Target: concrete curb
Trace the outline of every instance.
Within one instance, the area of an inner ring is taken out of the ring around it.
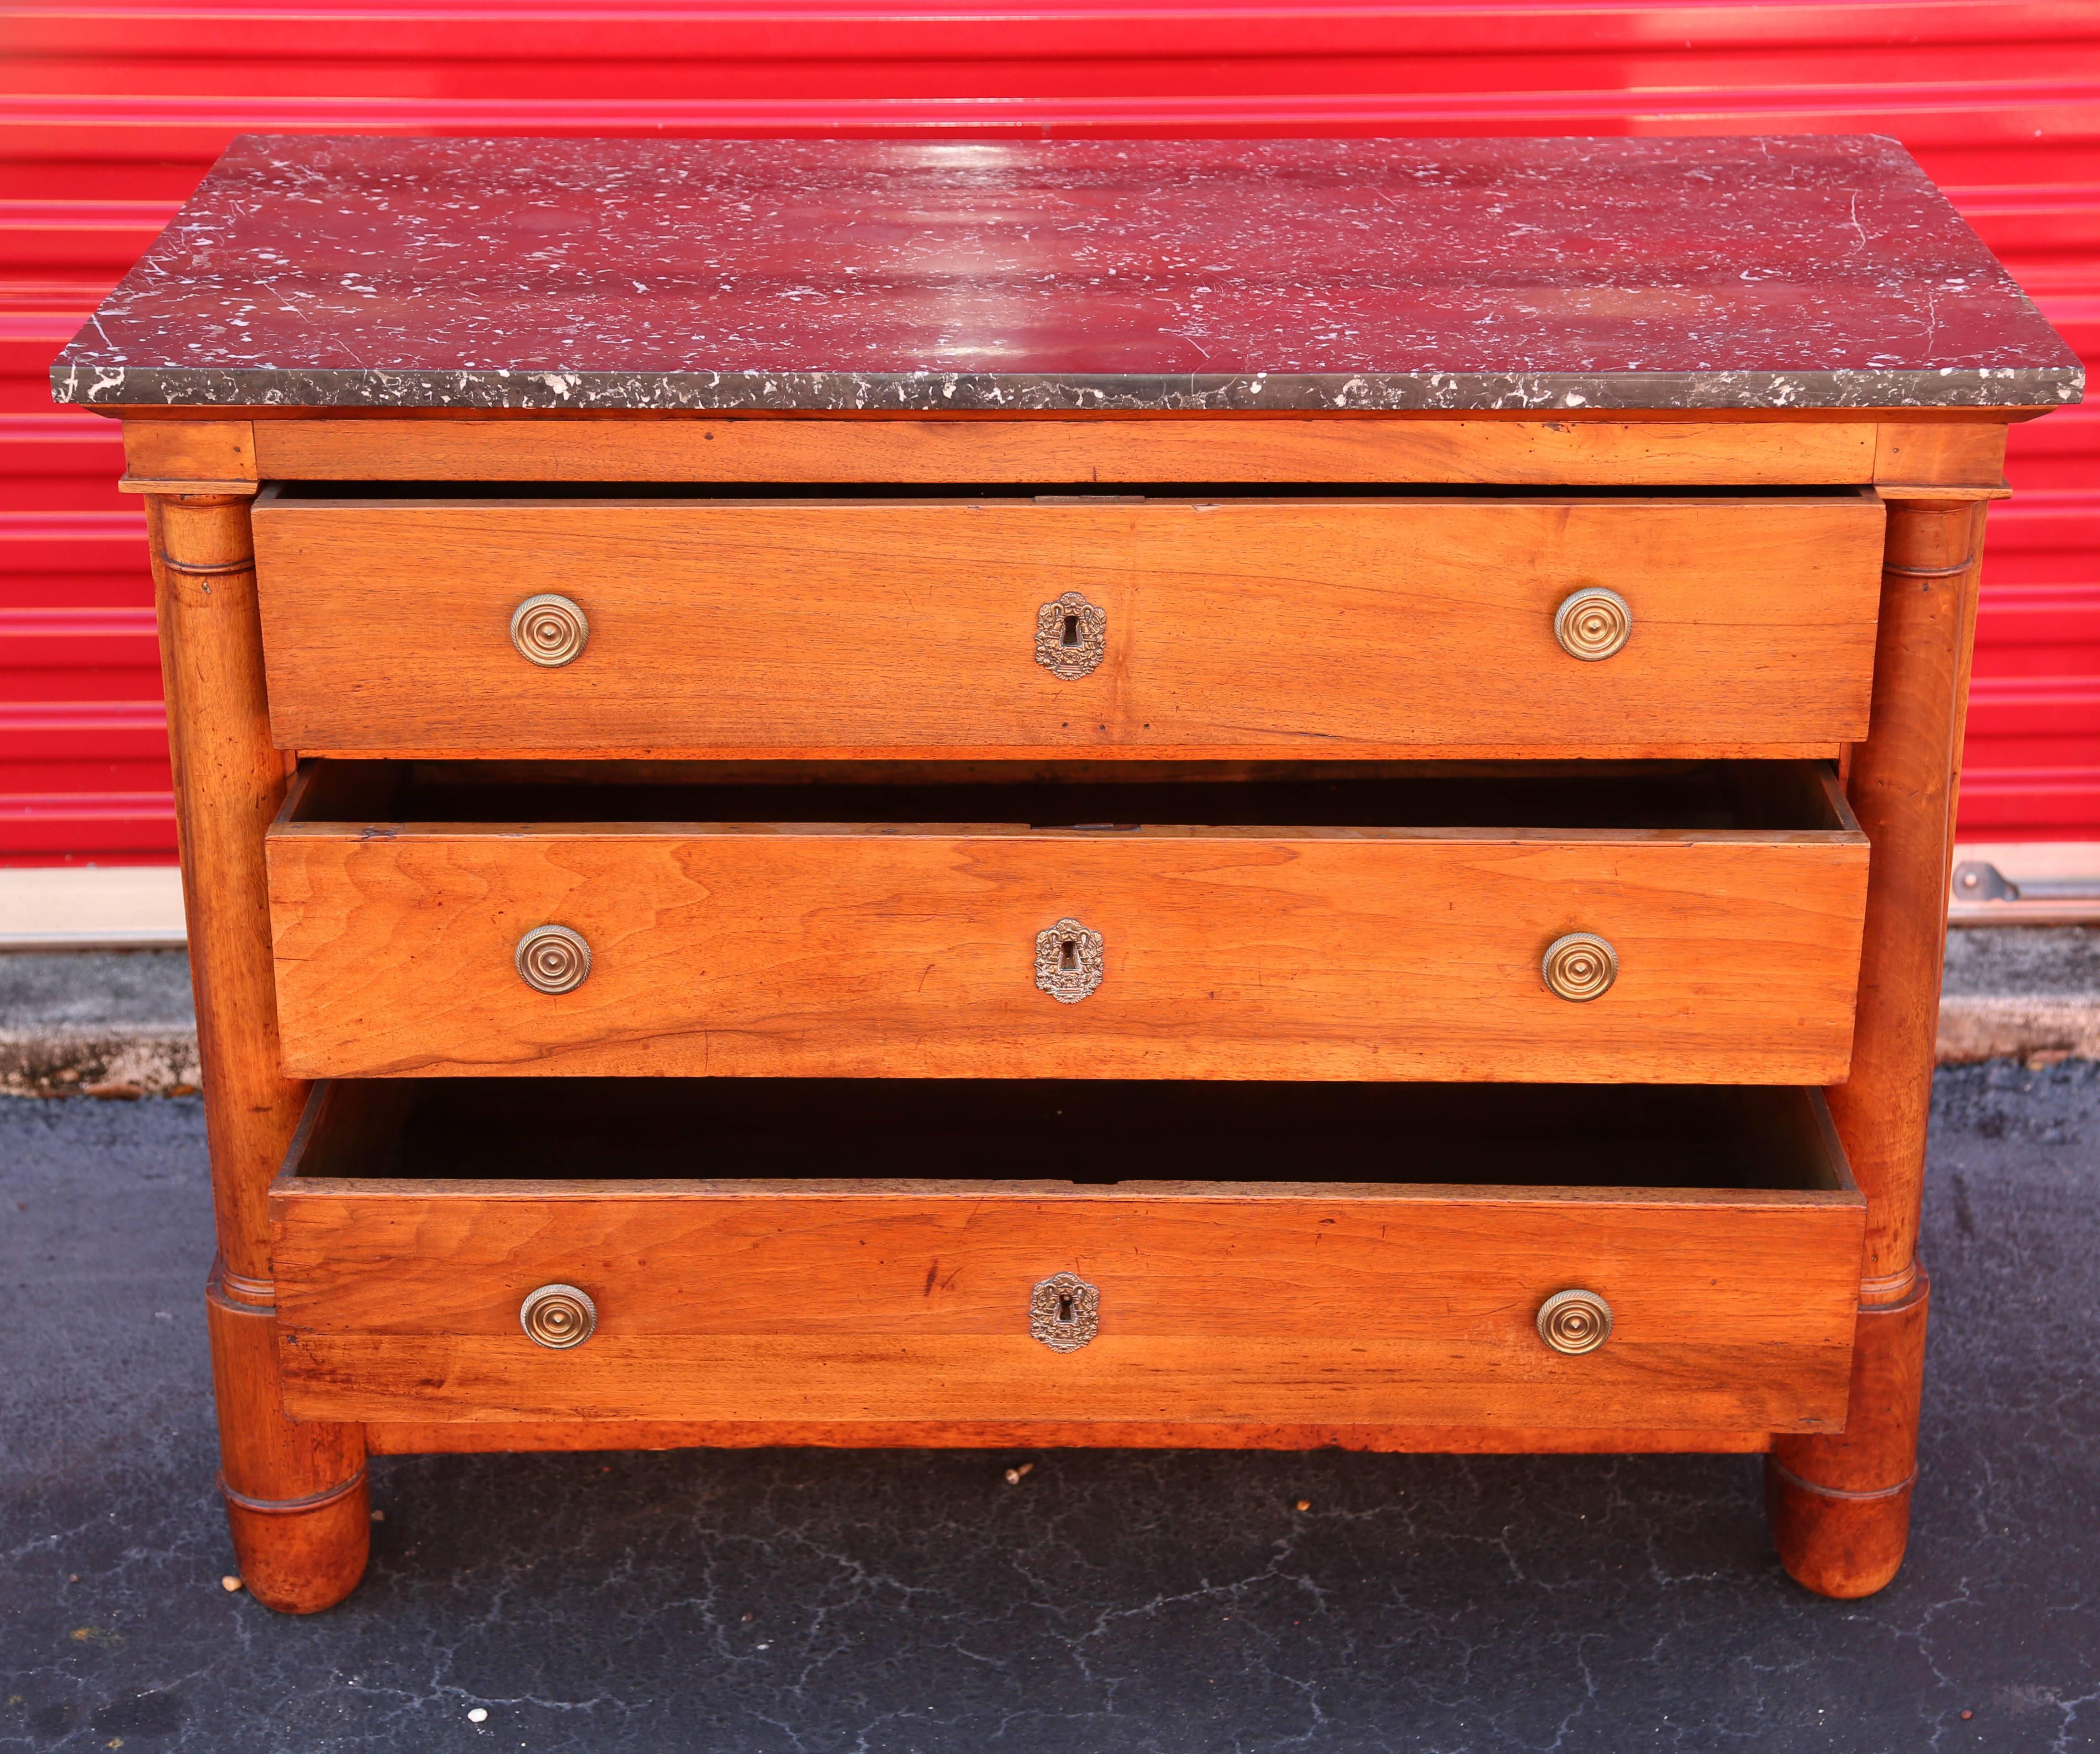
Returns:
[[[139,1029],[99,1032],[0,1030],[0,1097],[42,1097],[83,1094],[109,1098],[194,1093],[202,1080],[196,1040],[191,1029]],[[1959,1064],[2006,1057],[2042,1064],[2072,1058],[2100,1059],[2100,1002],[1969,997],[1948,999],[1942,1007],[1936,1047],[1939,1064]]]
[[[2018,1058],[2040,1063],[2058,1058],[2100,1058],[2100,1001],[2035,996],[1951,996],[1943,1001],[1938,1026],[1937,1056],[1941,1064],[1964,1063],[1996,1058]]]
[[[23,1096],[62,1095],[87,1092],[108,1098],[194,1091],[201,1079],[187,952],[178,948],[127,952],[19,952],[0,956],[0,1093]]]
[[[175,1025],[161,1027],[133,1027],[101,1031],[0,1029],[0,1095],[40,1097],[82,1093],[104,1098],[188,1094],[198,1089],[202,1077],[194,1027]]]
[[[107,1098],[190,1093],[201,1083],[198,1049],[188,1003],[187,957],[178,950],[118,955],[88,952],[0,955],[0,1096],[43,1097],[85,1093]],[[1938,1036],[1938,1058],[1945,1064],[2009,1057],[2040,1064],[2074,1058],[2100,1058],[2100,930],[2063,927],[1966,930],[1952,934]]]

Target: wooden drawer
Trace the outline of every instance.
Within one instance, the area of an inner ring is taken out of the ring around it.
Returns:
[[[267,489],[253,516],[271,705],[278,743],[308,752],[700,753],[761,757],[1114,755],[1349,758],[1443,753],[1829,754],[1866,731],[1885,514],[1870,493],[1282,497],[827,498],[789,489],[765,500],[580,488],[541,498],[331,485]],[[1555,610],[1572,593],[1600,585],[1630,606],[1632,634],[1615,656],[1582,662],[1555,643]],[[1038,661],[1039,623],[1071,591],[1105,615],[1098,667],[1068,678]],[[545,593],[579,605],[589,632],[573,661],[543,668],[513,648],[513,612]]]
[[[527,765],[311,763],[267,837],[280,1029],[287,1071],[301,1076],[496,1074],[1395,1079],[1826,1084],[1846,1075],[1868,850],[1824,763],[1508,769],[1427,764],[1343,780],[1317,768],[1125,784],[938,768],[919,780],[816,769],[797,783],[699,783],[687,770],[579,763],[563,784]],[[1542,972],[1551,947],[1574,934],[1596,934],[1617,955],[1617,981],[1599,997],[1557,996]],[[571,991],[538,991],[520,974],[520,945],[547,931],[580,939],[589,972]]]
[[[701,1080],[322,1085],[271,1200],[286,1408],[313,1420],[459,1421],[1104,1422],[1124,1428],[1319,1424],[1820,1431],[1843,1423],[1864,1212],[1818,1092],[1572,1087],[845,1083]],[[596,1331],[571,1350],[536,1345],[522,1326],[523,1300],[549,1283],[580,1288],[595,1306]],[[1539,1336],[1541,1305],[1569,1289],[1605,1301],[1610,1336],[1589,1354],[1563,1356]],[[1036,1288],[1064,1273],[1074,1310],[1043,1309],[1043,1330],[1065,1345],[1085,1335],[1087,1288],[1096,1297],[1094,1338],[1060,1350],[1035,1337]]]

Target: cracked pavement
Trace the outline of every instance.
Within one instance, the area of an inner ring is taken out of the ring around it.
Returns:
[[[691,1452],[376,1459],[373,1568],[347,1604],[310,1620],[282,1619],[219,1585],[232,1562],[218,1506],[201,1291],[212,1246],[201,1113],[195,1100],[0,1102],[0,1749],[188,1751],[667,1750],[709,1754],[1260,1753],[1290,1749],[1453,1754],[2100,1748],[2100,1416],[2091,1352],[2100,1299],[2100,1065],[2076,1061],[2032,1071],[2001,1062],[1942,1071],[1925,1234],[1935,1288],[1920,1489],[1909,1563],[1887,1592],[1859,1604],[1819,1601],[1785,1579],[1765,1543],[1754,1457],[1468,1458],[1191,1452]]]

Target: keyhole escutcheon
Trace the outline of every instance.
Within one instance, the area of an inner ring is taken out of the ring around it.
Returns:
[[[1070,1353],[1087,1345],[1097,1334],[1100,1294],[1097,1288],[1068,1270],[1038,1282],[1030,1292],[1029,1321],[1030,1336],[1057,1353]]]
[[[1101,663],[1106,650],[1107,612],[1078,591],[1066,591],[1052,601],[1039,605],[1035,615],[1035,661],[1061,681],[1077,681],[1088,675]]]
[[[1101,984],[1104,965],[1102,935],[1069,917],[1035,934],[1035,980],[1039,990],[1062,1004],[1074,1004],[1091,996]]]

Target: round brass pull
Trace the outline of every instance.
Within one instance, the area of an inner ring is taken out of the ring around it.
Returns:
[[[526,933],[518,943],[514,959],[518,973],[526,983],[543,993],[553,995],[567,992],[580,986],[590,973],[592,961],[590,948],[581,935],[567,927],[548,924]]]
[[[1592,933],[1576,932],[1556,939],[1547,948],[1542,961],[1542,975],[1546,987],[1558,996],[1573,1002],[1586,1002],[1600,997],[1614,983],[1619,969],[1614,948],[1604,939]]]
[[[561,667],[574,661],[582,652],[589,636],[589,623],[583,610],[575,601],[558,594],[533,595],[518,604],[510,621],[510,634],[515,649],[532,663],[545,667]]]
[[[1613,1324],[1610,1306],[1602,1297],[1585,1289],[1572,1288],[1559,1292],[1546,1300],[1537,1314],[1537,1328],[1542,1340],[1551,1348],[1566,1355],[1581,1355],[1597,1350],[1609,1338]]]
[[[521,1323],[526,1335],[537,1345],[553,1350],[566,1350],[581,1345],[594,1332],[597,1314],[594,1301],[584,1291],[568,1284],[554,1283],[540,1287],[525,1297],[520,1310]]]
[[[1556,640],[1571,657],[1593,663],[1611,657],[1625,646],[1631,632],[1630,606],[1618,594],[1599,586],[1576,591],[1564,600],[1555,614],[1554,630]]]

